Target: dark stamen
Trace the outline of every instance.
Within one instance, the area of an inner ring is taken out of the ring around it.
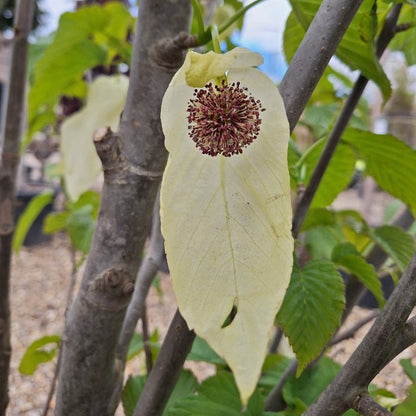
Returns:
[[[243,148],[253,142],[259,134],[261,122],[260,112],[264,111],[260,101],[253,98],[246,88],[240,87],[240,82],[228,84],[223,81],[221,86],[213,85],[209,83],[200,89],[195,89],[194,98],[190,100],[187,110],[189,135],[203,154],[214,156],[221,154],[227,157],[241,153]]]

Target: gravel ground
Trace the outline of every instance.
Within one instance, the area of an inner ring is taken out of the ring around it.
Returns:
[[[47,334],[61,334],[63,326],[63,318],[72,265],[68,242],[64,236],[57,235],[48,243],[32,247],[23,247],[20,253],[14,257],[13,262],[11,297],[12,301],[12,340],[13,350],[10,381],[10,396],[11,400],[7,416],[40,416],[49,390],[55,363],[41,364],[33,376],[24,376],[19,373],[18,368],[21,359],[28,345],[35,340]],[[150,330],[157,328],[162,337],[165,332],[176,307],[176,301],[170,285],[169,276],[161,275],[160,282],[163,293],[162,297],[152,288],[148,303],[148,315]],[[408,383],[396,358],[375,380],[380,387],[385,387],[393,391],[400,397],[404,397]],[[343,364],[371,324],[367,324],[352,338],[336,345],[332,348],[330,355]],[[214,371],[210,366],[190,364],[200,380]],[[369,312],[364,309],[356,308],[347,322],[347,327],[360,320]],[[136,374],[143,369],[143,362],[133,359],[128,366],[126,374]],[[412,358],[416,361],[416,345],[401,354],[400,358]],[[124,414],[119,410],[118,415]]]

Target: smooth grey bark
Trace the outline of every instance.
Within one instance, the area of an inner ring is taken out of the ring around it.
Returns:
[[[191,7],[189,0],[142,0],[140,4],[131,67],[130,83],[126,103],[117,135],[105,128],[98,131],[94,139],[97,150],[103,164],[105,178],[97,224],[80,289],[69,314],[63,341],[62,362],[57,394],[56,416],[93,416],[110,414],[108,408],[115,381],[115,352],[126,309],[134,288],[134,282],[141,260],[141,254],[150,226],[154,202],[167,158],[159,117],[162,97],[173,74],[183,62],[183,47],[175,36],[189,28]]]
[[[0,177],[0,416],[5,415],[8,402],[8,380],[11,351],[10,336],[10,300],[9,296],[10,276],[10,266],[12,251],[12,241],[14,229],[14,215],[16,172],[20,157],[20,140],[24,115],[25,91],[27,63],[27,39],[32,26],[34,7],[34,0],[19,0],[15,7],[14,34],[9,72],[9,82],[7,87],[4,116],[2,123],[2,141],[3,145],[1,158]]]
[[[335,52],[335,50],[361,4],[363,0],[323,0],[301,43],[294,56],[279,88],[284,101],[291,131],[294,128],[309,99],[329,61]]]

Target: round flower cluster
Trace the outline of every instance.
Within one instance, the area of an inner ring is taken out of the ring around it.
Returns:
[[[242,149],[254,141],[259,134],[261,122],[260,113],[265,110],[262,106],[260,100],[256,100],[248,91],[247,88],[242,88],[239,82],[228,84],[224,80],[220,86],[207,83],[204,88],[194,90],[194,98],[190,100],[187,109],[188,114],[187,118],[188,122],[189,135],[203,154],[214,156],[221,154],[226,157],[242,153]]]

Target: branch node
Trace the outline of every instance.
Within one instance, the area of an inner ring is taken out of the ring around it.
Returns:
[[[192,47],[197,46],[196,37],[192,36],[185,32],[181,32],[173,38],[166,38],[155,44],[151,54],[154,61],[158,66],[171,70],[175,70],[182,65],[184,56],[184,51]]]
[[[126,306],[134,289],[134,282],[130,273],[123,267],[123,266],[106,269],[91,282],[86,293],[86,300],[103,310],[108,310],[112,311],[122,309]]]
[[[120,145],[120,141],[118,135],[113,132],[109,126],[99,128],[94,134],[93,138],[94,144],[96,148],[97,153],[102,163],[103,167],[105,173],[112,171],[120,162],[120,156],[121,152]]]
[[[392,413],[380,405],[376,402],[374,400],[369,394],[367,390],[358,392],[352,402],[351,407],[360,414],[364,416],[392,416]]]

